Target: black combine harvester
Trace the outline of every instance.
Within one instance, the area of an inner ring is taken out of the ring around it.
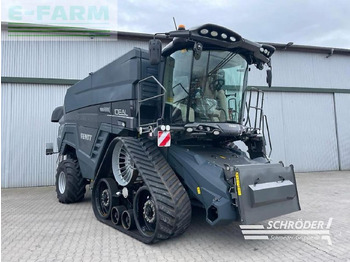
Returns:
[[[247,90],[247,78],[250,64],[261,70],[267,65],[267,82],[270,87],[272,78],[270,58],[276,49],[272,46],[249,41],[229,29],[214,24],[206,24],[188,31],[181,25],[178,30],[162,34],[173,39],[163,50],[157,35],[150,42],[150,51],[135,48],[89,76],[68,89],[63,106],[54,110],[51,121],[59,122],[58,141],[58,165],[56,177],[56,188],[58,200],[63,203],[73,203],[83,199],[88,183],[92,189],[92,206],[97,219],[145,243],[152,243],[182,234],[190,226],[192,205],[206,209],[206,221],[211,225],[236,221],[249,224],[296,211],[300,208],[293,166],[284,167],[282,163],[272,164],[266,154],[267,122],[262,110],[263,92],[256,91],[256,103],[251,104],[252,97]],[[243,152],[235,145],[235,141],[243,141],[248,148],[248,153]],[[48,143],[47,154],[53,154],[53,145]],[[255,113],[249,117],[251,109]]]

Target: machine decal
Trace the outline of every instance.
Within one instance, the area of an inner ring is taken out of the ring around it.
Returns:
[[[241,192],[240,182],[239,178],[239,174],[237,171],[235,174],[236,181],[237,191],[237,193],[240,197],[242,193]]]
[[[100,106],[99,111],[105,113],[110,113],[111,112],[111,108],[109,107],[101,107]]]
[[[126,109],[114,109],[114,114],[118,116],[128,116],[126,112]]]
[[[91,141],[92,139],[92,135],[90,134],[81,133],[80,136],[81,139],[84,140]]]
[[[169,147],[171,144],[171,136],[170,132],[166,131],[158,131],[158,147]]]

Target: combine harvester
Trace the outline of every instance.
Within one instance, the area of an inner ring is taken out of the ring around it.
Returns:
[[[239,221],[243,224],[249,224],[300,210],[293,166],[284,167],[282,163],[272,164],[266,154],[267,120],[262,110],[263,93],[256,90],[256,101],[251,106],[252,94],[247,91],[248,65],[254,65],[261,71],[267,64],[267,84],[271,86],[271,57],[275,50],[273,46],[248,41],[229,29],[213,24],[206,24],[186,31],[182,25],[177,30],[162,34],[173,39],[163,50],[157,35],[150,42],[150,51],[135,48],[89,76],[68,89],[63,106],[54,110],[51,121],[59,122],[58,143],[59,162],[56,177],[56,188],[58,200],[63,203],[73,203],[83,199],[88,183],[92,189],[92,206],[97,219],[145,243],[152,243],[182,234],[190,226],[192,205],[206,209],[206,221],[211,225]],[[248,148],[248,154],[242,151],[235,145],[235,141],[243,141]],[[47,149],[47,154],[53,154],[52,144]],[[244,112],[249,114],[244,121]],[[253,117],[248,116],[252,109]]]

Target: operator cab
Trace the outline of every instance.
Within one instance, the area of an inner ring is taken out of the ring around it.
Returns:
[[[231,135],[241,135],[244,130],[243,121],[245,94],[247,83],[248,65],[255,64],[258,69],[263,69],[265,63],[271,67],[270,57],[276,49],[272,46],[255,43],[244,39],[236,33],[226,28],[211,24],[207,24],[190,30],[185,30],[184,26],[180,26],[178,30],[164,34],[175,38],[162,50],[161,54],[164,58],[164,65],[163,84],[166,90],[164,122],[172,126],[181,126],[190,132],[197,131],[202,134]],[[160,53],[161,47],[154,48],[156,39],[153,39],[150,51],[150,59],[153,64],[160,62]]]
[[[193,50],[189,49],[183,49],[174,52],[165,59],[164,87],[166,88],[166,105],[173,108],[170,119],[170,124],[183,124],[196,122],[205,123],[240,123],[242,116],[242,98],[246,86],[247,62],[242,56],[234,52],[217,50],[204,50],[198,60],[194,58]]]

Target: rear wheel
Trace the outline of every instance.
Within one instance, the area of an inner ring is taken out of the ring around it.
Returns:
[[[84,197],[86,190],[86,180],[82,176],[80,170],[79,165],[77,160],[72,158],[68,158],[60,162],[57,169],[56,178],[56,191],[59,202],[64,203],[72,203],[81,201]]]

